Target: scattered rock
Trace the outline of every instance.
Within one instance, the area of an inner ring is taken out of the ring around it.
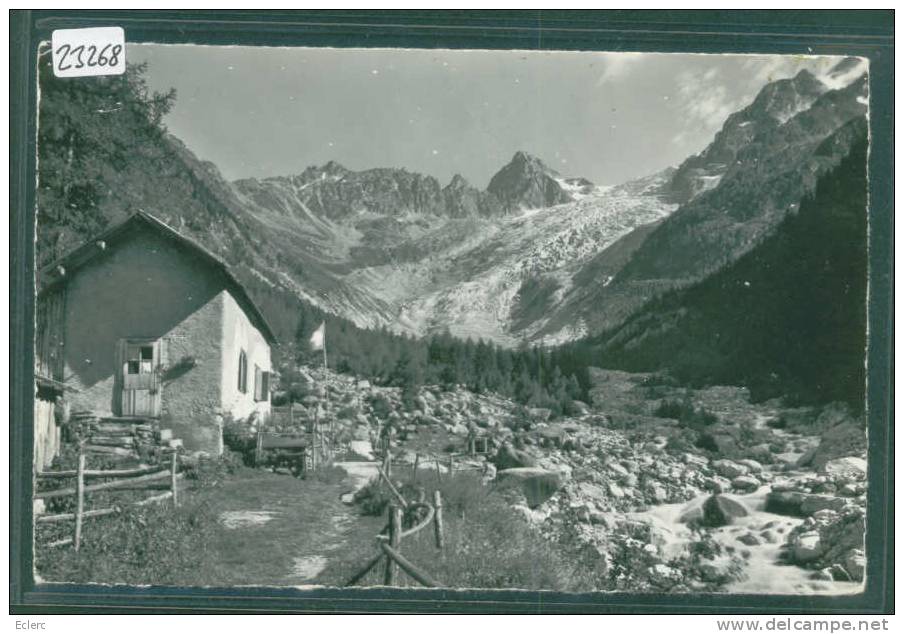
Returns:
[[[795,535],[791,544],[793,558],[796,563],[808,563],[814,561],[819,558],[822,553],[822,546],[819,533],[815,531]]]
[[[850,549],[844,559],[843,566],[852,581],[861,581],[864,579],[865,565],[866,561],[862,549]]]
[[[778,491],[772,490],[767,494],[765,504],[765,512],[794,517],[802,517],[804,514],[801,507],[807,494],[797,491]]]
[[[712,467],[718,474],[727,478],[734,478],[749,473],[747,468],[733,461],[725,459],[713,461]]]
[[[701,523],[706,527],[715,528],[731,524],[734,518],[746,516],[748,513],[745,507],[739,503],[725,496],[716,494],[709,497],[703,504]]]
[[[537,421],[545,421],[549,420],[552,414],[552,410],[545,408],[529,408],[526,413],[532,418]]]
[[[510,482],[518,485],[526,500],[529,508],[535,508],[547,500],[560,490],[565,483],[565,477],[561,473],[534,467],[522,467],[500,470],[497,475],[497,479],[501,482]]]
[[[732,487],[745,491],[754,491],[760,487],[760,482],[755,477],[747,475],[736,476],[732,481]]]
[[[737,463],[747,468],[750,473],[755,473],[757,474],[763,472],[764,468],[762,464],[756,460],[747,458],[743,459],[739,459]]]
[[[819,511],[826,509],[837,511],[842,510],[848,503],[844,498],[826,495],[809,494],[811,495],[805,495],[800,507],[801,514],[806,516],[813,515]]]
[[[837,458],[861,455],[866,453],[866,435],[861,423],[850,420],[830,428],[822,434],[819,445],[814,451],[809,464],[818,470],[822,470],[828,462]]]
[[[761,532],[760,536],[768,543],[773,544],[778,543],[779,539],[776,534],[771,531],[767,529]]]
[[[515,468],[536,467],[536,460],[528,453],[522,450],[516,449],[508,444],[502,444],[493,461],[498,470],[502,470]]]
[[[867,461],[862,458],[852,456],[848,456],[827,461],[819,472],[835,480],[856,481],[864,480],[867,472]]]
[[[737,542],[738,541],[748,546],[753,546],[758,545],[762,542],[752,533],[747,533],[737,538]]]

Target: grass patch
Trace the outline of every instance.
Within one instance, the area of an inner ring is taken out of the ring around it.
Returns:
[[[47,549],[37,548],[35,565],[38,575],[45,580],[59,581],[170,585],[202,585],[207,581],[202,577],[217,519],[207,504],[194,504],[176,510],[164,503],[159,505],[126,509],[113,517],[86,521],[81,549],[78,553],[70,547]],[[71,532],[71,524],[66,522],[66,532]]]
[[[236,466],[240,459],[231,456],[225,460],[204,462],[187,472],[178,510],[166,502],[152,506],[129,509],[115,516],[90,519],[85,522],[82,547],[77,554],[70,545],[52,549],[42,548],[40,544],[72,535],[72,522],[37,526],[40,538],[36,550],[36,572],[45,581],[115,583],[192,586],[230,586],[251,584],[285,586],[312,582],[295,571],[297,560],[316,555],[330,556],[331,551],[341,547],[355,530],[372,537],[379,529],[379,521],[352,517],[349,509],[338,498],[347,488],[345,472],[339,467],[326,467],[307,480]],[[229,525],[223,515],[251,519]],[[87,508],[96,508],[101,504],[89,493]]]
[[[441,483],[426,473],[419,483],[407,483],[402,486],[403,495],[411,500],[413,490],[421,491],[431,502],[434,490],[441,490],[444,505],[445,545],[441,551],[436,548],[432,525],[402,541],[402,555],[426,571],[445,587],[542,589],[565,591],[587,591],[598,587],[603,580],[601,559],[577,548],[573,549],[547,541],[510,505],[502,491],[491,485],[482,485],[479,474],[461,473],[453,477],[444,477]],[[350,545],[342,560],[333,562],[316,581],[327,585],[341,585],[355,574],[377,551],[372,535],[371,539]],[[380,564],[357,584],[363,586],[382,584],[384,566]],[[376,500],[383,500],[382,496],[372,492],[361,498],[370,513]],[[417,582],[400,571],[396,584],[401,586],[418,586]],[[378,489],[377,483],[371,483],[369,489]],[[380,524],[385,525],[385,513]]]

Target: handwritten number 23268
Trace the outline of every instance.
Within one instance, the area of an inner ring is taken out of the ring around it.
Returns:
[[[64,71],[71,68],[80,69],[86,66],[92,67],[117,66],[122,52],[122,45],[106,45],[98,51],[97,47],[93,45],[86,46],[80,45],[73,48],[68,44],[62,44],[56,51],[59,71]]]

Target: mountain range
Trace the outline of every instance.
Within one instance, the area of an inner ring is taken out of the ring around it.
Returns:
[[[182,142],[162,131],[152,111],[103,120],[106,102],[116,98],[116,79],[97,83],[96,93],[74,97],[71,86],[50,83],[42,93],[39,159],[51,168],[39,192],[39,262],[46,263],[106,225],[141,207],[217,251],[253,289],[302,301],[367,328],[382,328],[417,336],[446,332],[514,347],[524,343],[557,344],[612,330],[655,296],[696,283],[737,260],[769,236],[814,188],[820,176],[839,164],[857,137],[848,124],[866,115],[867,79],[858,60],[846,60],[823,78],[802,70],[797,76],[768,83],[750,105],[731,115],[707,148],[674,168],[615,187],[595,185],[585,178],[563,176],[527,152],[517,151],[481,191],[458,174],[445,186],[431,176],[388,167],[354,171],[332,161],[291,176],[226,181],[213,164],[199,160]],[[75,139],[57,113],[70,111],[73,103],[88,104]],[[72,185],[75,165],[86,183]],[[80,157],[81,148],[105,147]]]

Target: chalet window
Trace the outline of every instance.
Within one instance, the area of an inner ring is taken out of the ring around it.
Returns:
[[[255,401],[267,401],[269,398],[269,383],[270,373],[262,370],[255,364],[254,395]]]
[[[247,357],[245,351],[241,349],[239,358],[238,375],[238,390],[242,393],[247,393],[247,374],[248,370],[247,365]]]
[[[140,351],[140,374],[151,373],[153,370],[154,349],[153,346],[141,346]]]

